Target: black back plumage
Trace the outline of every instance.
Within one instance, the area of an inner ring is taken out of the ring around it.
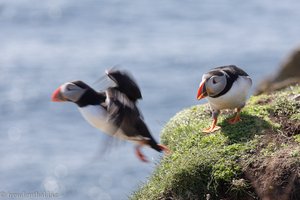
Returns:
[[[215,75],[220,76],[221,76],[224,74],[225,74],[227,81],[227,83],[223,91],[214,96],[210,96],[213,98],[216,98],[221,96],[227,93],[231,88],[233,84],[238,78],[240,76],[249,76],[246,72],[234,65],[230,65],[226,66],[223,66],[217,67],[208,72],[207,74],[209,74],[208,78]]]
[[[142,140],[146,142],[154,149],[161,152],[161,148],[157,144],[156,140],[152,136],[147,126],[143,120],[139,110],[134,102],[133,102],[123,93],[122,93],[117,89],[112,87],[106,90],[106,96],[108,100],[107,103],[107,110],[109,114],[108,122],[115,124],[116,129],[115,132],[116,132],[120,129],[129,137],[137,141]]]
[[[160,152],[161,150],[154,138],[152,136],[147,126],[143,120],[141,113],[136,105],[137,100],[143,98],[139,87],[132,77],[127,73],[123,71],[115,70],[111,70],[107,72],[108,77],[114,81],[118,85],[114,87],[108,88],[106,93],[110,101],[108,109],[110,113],[110,120],[114,123],[128,136],[133,138],[141,139],[148,143],[152,148]]]

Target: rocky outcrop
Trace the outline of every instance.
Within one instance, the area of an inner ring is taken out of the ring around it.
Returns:
[[[270,78],[266,78],[266,80],[260,83],[257,88],[255,92],[256,95],[266,92],[270,92],[276,90],[284,88],[287,86],[292,85],[299,83],[300,83],[300,48],[298,48],[293,51],[293,52],[288,58],[280,67],[280,68],[275,76]]]
[[[178,113],[167,123],[162,132],[162,141],[171,149],[172,154],[163,158],[148,181],[137,191],[133,194],[132,199],[139,200],[224,200],[300,200],[300,103],[299,99],[300,85],[295,85],[282,90],[257,96],[252,96],[241,114],[242,122],[232,125],[227,122],[233,113],[227,112],[222,113],[219,117],[220,130],[210,134],[206,134],[201,131],[211,123],[211,116],[207,105],[199,105],[188,108]]]

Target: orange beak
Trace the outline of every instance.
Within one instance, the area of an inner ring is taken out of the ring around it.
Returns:
[[[67,100],[62,96],[60,87],[56,89],[53,93],[51,99],[51,101],[56,102],[63,102]]]
[[[199,89],[198,87],[197,99],[199,100],[206,97],[207,96],[208,96],[205,84],[206,82],[206,80],[203,80],[200,84]]]

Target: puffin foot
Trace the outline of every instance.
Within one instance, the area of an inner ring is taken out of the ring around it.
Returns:
[[[222,127],[218,126],[212,126],[212,127],[202,130],[203,133],[211,133],[216,131],[220,129]]]
[[[161,150],[165,152],[166,155],[170,155],[171,153],[170,149],[166,146],[161,144],[157,144]]]
[[[139,159],[143,162],[148,162],[148,161],[144,155],[142,153],[140,149],[141,146],[136,146],[135,151],[136,154]]]
[[[240,121],[242,121],[240,117],[241,116],[236,116],[233,118],[228,120],[229,125],[230,124],[234,124]]]
[[[241,120],[240,116],[241,108],[236,108],[236,114],[234,118],[228,120],[228,121],[230,124],[234,124],[240,121],[241,121]]]

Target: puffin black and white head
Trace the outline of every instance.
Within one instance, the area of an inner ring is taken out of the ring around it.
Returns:
[[[221,128],[217,125],[216,127],[217,119],[221,109],[236,109],[236,114],[234,118],[229,120],[229,123],[233,124],[240,121],[240,113],[241,109],[245,106],[248,95],[252,84],[252,80],[246,72],[234,65],[227,66],[223,66],[215,68],[206,73],[202,76],[202,80],[199,86],[197,95],[197,99],[199,100],[206,97],[210,105],[212,112],[213,122],[210,128],[204,130],[202,131],[208,133],[213,132]]]
[[[147,145],[160,152],[163,151],[169,153],[169,149],[165,146],[157,143],[153,137],[152,137],[148,128],[143,120],[139,110],[136,105],[137,100],[142,98],[139,87],[127,73],[116,70],[111,70],[106,72],[107,76],[113,80],[117,85],[110,87],[101,92],[98,92],[83,82],[79,81],[68,82],[62,85],[53,92],[52,97],[52,101],[57,102],[62,102],[69,101],[77,104],[79,110],[83,117],[94,127],[109,135],[125,140],[133,141],[137,144],[136,149],[136,153],[139,159],[146,162],[147,160],[140,150],[140,146]]]

